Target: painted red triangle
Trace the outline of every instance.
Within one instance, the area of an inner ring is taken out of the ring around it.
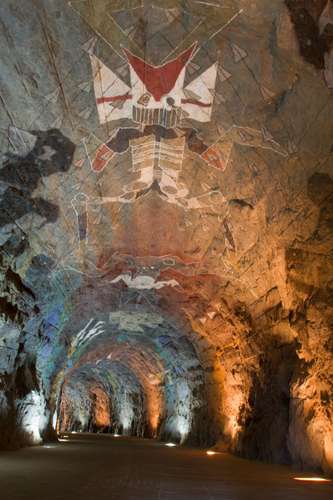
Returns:
[[[173,88],[182,70],[187,63],[193,56],[197,43],[195,42],[191,47],[183,52],[176,58],[160,66],[154,66],[147,63],[142,59],[134,55],[126,48],[123,49],[126,55],[128,61],[140,80],[143,82],[147,89],[153,96],[156,101],[160,101],[161,97],[168,94]]]

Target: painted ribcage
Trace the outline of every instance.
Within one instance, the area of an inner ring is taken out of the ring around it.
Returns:
[[[185,144],[185,138],[183,137],[172,139],[161,139],[160,143],[159,154],[159,166],[162,171],[177,170],[177,171],[181,170],[183,160]]]
[[[131,141],[132,159],[134,171],[140,171],[147,168],[150,168],[154,170],[154,179],[160,182],[163,171],[177,171],[181,170],[185,145],[185,138],[181,137],[173,139],[165,139],[161,138],[158,142],[155,137],[155,136],[152,135]]]

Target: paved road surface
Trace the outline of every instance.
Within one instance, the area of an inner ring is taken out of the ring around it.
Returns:
[[[15,452],[0,452],[0,500],[130,500],[134,499],[147,500],[293,500],[333,500],[333,483],[302,483],[292,480],[294,476],[302,475],[286,467],[274,466],[238,459],[224,453],[208,457],[204,450],[184,448],[167,448],[163,444],[153,441],[128,438],[116,438],[105,435],[90,435],[77,434],[69,436],[68,441],[41,447],[28,448]]]

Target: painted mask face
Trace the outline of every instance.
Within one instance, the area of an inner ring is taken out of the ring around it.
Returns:
[[[184,84],[187,67],[197,52],[197,43],[195,43],[176,57],[159,66],[153,66],[124,48],[124,52],[130,71],[131,87],[125,84],[112,70],[107,67],[94,55],[90,54],[94,77],[94,87],[100,122],[104,123],[125,118],[131,119],[136,123],[147,125],[159,125],[169,129],[180,126],[186,117],[201,122],[210,122],[214,98],[218,64],[216,62],[186,86]]]
[[[175,57],[170,57],[160,65],[153,65],[135,55],[129,49],[122,49],[129,73],[131,86],[127,85],[119,76],[102,62],[93,52],[93,47],[88,47],[93,73],[94,88],[99,121],[103,125],[113,121],[130,120],[136,128],[119,128],[108,142],[93,147],[94,151],[92,165],[92,171],[101,172],[117,153],[123,153],[131,148],[134,164],[140,162],[141,156],[135,154],[138,150],[136,143],[137,139],[141,148],[142,138],[152,134],[156,138],[153,145],[150,139],[144,140],[146,150],[145,160],[160,164],[161,146],[166,140],[176,156],[177,164],[183,157],[183,147],[178,156],[179,128],[189,149],[199,155],[204,162],[217,169],[223,171],[227,163],[230,148],[210,148],[199,137],[197,130],[193,129],[193,122],[203,126],[211,121],[214,102],[217,98],[216,90],[217,76],[222,82],[230,76],[219,65],[217,61],[204,70],[189,81],[189,67],[200,50],[197,41]],[[245,52],[236,57],[246,57]],[[189,129],[187,120],[192,123]]]

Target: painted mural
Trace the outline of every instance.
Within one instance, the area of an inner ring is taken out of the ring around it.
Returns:
[[[197,444],[211,444],[223,437],[225,446],[246,456],[283,461],[291,453],[304,465],[323,466],[324,457],[332,457],[332,426],[327,415],[327,395],[332,392],[330,340],[332,197],[332,1],[182,0],[4,0],[0,1],[0,250],[0,411],[10,409],[16,422],[38,443],[46,429],[104,430],[162,437],[182,443],[192,436]],[[16,434],[10,430],[0,441]]]
[[[213,3],[190,5],[151,3],[126,7],[122,2],[110,7],[106,1],[99,0],[95,6],[97,16],[91,13],[84,2],[73,1],[68,4],[73,19],[86,27],[84,38],[77,49],[78,59],[83,66],[79,73],[80,79],[73,88],[72,82],[73,68],[69,70],[63,83],[71,88],[71,97],[67,98],[60,85],[45,95],[45,110],[49,112],[61,102],[66,110],[77,108],[76,115],[81,125],[75,127],[71,117],[68,147],[61,143],[62,149],[68,151],[63,159],[58,158],[56,132],[50,129],[45,144],[41,142],[46,133],[32,131],[28,128],[10,127],[10,146],[21,150],[17,161],[36,160],[36,179],[29,189],[33,176],[23,190],[31,189],[35,194],[31,202],[15,203],[22,185],[14,192],[12,178],[17,170],[11,163],[0,171],[10,185],[3,197],[4,208],[7,202],[18,207],[18,219],[31,211],[44,219],[39,225],[56,221],[61,211],[60,225],[56,231],[67,233],[66,249],[60,249],[59,242],[51,253],[56,267],[95,277],[116,267],[116,256],[131,256],[135,258],[178,259],[184,263],[190,260],[200,263],[202,258],[215,254],[211,233],[220,234],[214,241],[222,242],[225,251],[235,252],[238,246],[234,237],[228,189],[225,180],[225,173],[233,170],[235,157],[250,155],[261,156],[261,152],[275,155],[281,161],[298,151],[292,139],[281,136],[276,139],[265,122],[229,114],[230,89],[246,108],[246,96],[241,98],[236,90],[240,70],[249,74],[247,40],[241,37],[229,41],[223,32],[236,29],[245,13],[233,5],[223,6]],[[63,190],[64,204],[60,207],[43,198],[43,172],[48,164],[47,174],[70,171],[68,182],[57,181]],[[266,81],[258,83],[257,96],[265,105],[274,101],[275,95]],[[134,218],[139,236],[126,231],[126,222]],[[4,209],[2,217],[4,227],[12,222]],[[51,125],[65,124],[60,112]],[[223,22],[214,20],[216,9],[223,14]],[[150,215],[150,227],[139,224]],[[249,169],[249,162],[241,160],[243,169]],[[176,221],[179,230],[175,232],[171,220]],[[137,278],[133,277],[127,281],[132,287]],[[118,276],[127,276],[125,267]],[[24,167],[20,166],[20,177],[24,176]],[[107,14],[104,18],[100,14],[105,7]]]
[[[186,248],[179,257],[185,262],[189,254],[206,255],[208,242],[202,245],[202,233],[208,234],[213,230],[221,232],[227,249],[235,251],[223,174],[228,168],[232,168],[232,158],[235,147],[268,150],[283,158],[289,155],[291,148],[276,141],[265,125],[256,128],[232,121],[226,126],[223,119],[223,106],[227,105],[226,86],[235,78],[227,68],[225,60],[237,68],[247,63],[248,54],[244,43],[226,43],[222,36],[225,29],[237,22],[242,15],[242,9],[229,11],[224,23],[214,24],[207,5],[208,18],[183,7],[170,8],[155,4],[127,9],[118,7],[108,10],[108,15],[102,23],[89,15],[82,2],[70,2],[74,11],[92,30],[91,36],[82,46],[82,53],[90,60],[90,71],[81,85],[81,89],[93,91],[95,104],[94,111],[98,123],[80,142],[74,164],[78,170],[91,171],[95,178],[98,195],[82,185],[70,202],[77,221],[77,245],[80,260],[84,257],[88,274],[99,272],[101,262],[110,264],[116,254],[163,257],[177,257],[180,240]],[[157,214],[156,225],[150,228],[142,228],[147,245],[143,248],[136,248],[130,235],[126,235],[121,221],[128,216],[130,210],[135,210],[139,218],[145,218],[149,212]],[[190,242],[184,242],[184,232],[200,223],[201,229]],[[170,218],[178,220],[181,231],[177,235],[165,221]],[[154,243],[154,232],[157,240],[159,233],[164,233],[163,242],[158,249]],[[69,268],[78,268],[71,255],[63,264]],[[146,34],[143,42],[139,35],[142,21]],[[267,99],[269,91],[260,87],[260,94]],[[211,25],[209,31],[200,26],[207,22]],[[171,29],[173,34],[172,41],[168,35]],[[195,165],[195,183],[193,177],[193,165]],[[103,240],[103,254],[99,251]]]

